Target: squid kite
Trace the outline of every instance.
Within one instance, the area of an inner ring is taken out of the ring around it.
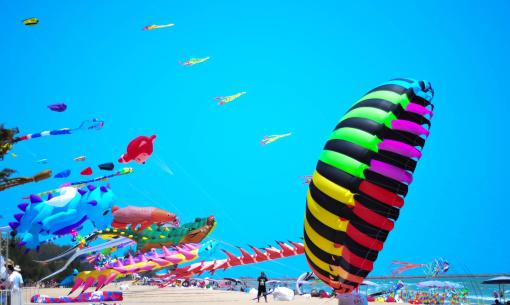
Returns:
[[[192,58],[184,62],[179,63],[184,66],[190,66],[202,63],[210,59],[210,57],[207,57],[203,58]]]
[[[267,145],[272,143],[276,141],[285,137],[287,137],[291,135],[291,133],[287,133],[285,134],[275,135],[263,136],[265,137],[261,140],[261,144],[263,145]]]
[[[174,26],[176,24],[166,24],[162,25],[148,25],[143,27],[143,30],[149,31],[150,30],[158,29],[167,28]]]
[[[244,92],[240,92],[233,95],[227,96],[220,96],[213,99],[218,100],[219,100],[218,105],[222,105],[231,102],[236,99],[245,94],[247,93],[243,91]]]

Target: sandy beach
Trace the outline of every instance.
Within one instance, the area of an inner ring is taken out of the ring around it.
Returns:
[[[253,304],[257,302],[252,299],[256,296],[247,293],[191,288],[165,288],[161,289],[156,287],[146,286],[131,286],[128,290],[124,292],[124,301],[119,303],[128,305],[143,304],[209,304],[213,305],[228,304]],[[275,301],[271,295],[268,298],[268,303],[287,303],[296,305],[323,304],[337,304],[337,299],[306,298],[301,296],[296,296],[294,300],[290,302],[283,302]],[[58,288],[37,289],[32,292],[51,296],[59,296],[66,295],[69,291],[69,289]],[[117,290],[114,286],[109,286],[111,291]],[[262,298],[260,303],[264,303]],[[113,304],[113,302],[108,302],[108,304]],[[376,303],[382,305],[385,303]]]

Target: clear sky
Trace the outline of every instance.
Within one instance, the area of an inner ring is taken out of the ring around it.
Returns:
[[[506,93],[510,79],[508,1],[272,1],[130,1],[50,1],[0,0],[0,122],[20,128],[22,134],[77,125],[83,120],[98,117],[107,122],[101,131],[33,140],[15,145],[16,160],[8,155],[1,165],[28,175],[49,167],[55,172],[71,168],[73,180],[80,180],[80,169],[118,159],[131,139],[139,135],[157,134],[154,156],[144,165],[133,164],[136,173],[111,180],[112,189],[118,196],[120,205],[154,205],[177,213],[184,222],[214,213],[219,224],[211,236],[227,244],[264,246],[277,240],[298,240],[302,235],[306,188],[298,177],[312,173],[324,144],[337,121],[356,99],[380,83],[397,76],[431,80],[436,92],[436,108],[431,134],[400,217],[376,263],[374,274],[388,274],[392,259],[426,264],[438,256],[448,259],[455,273],[510,272],[508,177],[510,165],[505,156],[508,146],[509,97]],[[3,222],[11,221],[21,196],[55,187],[64,181],[53,179],[0,192]],[[304,256],[230,271],[230,275],[255,275],[262,268],[271,277],[297,274],[308,270]],[[219,107],[213,97],[244,91],[248,94],[229,104]],[[292,132],[292,136],[265,147],[258,142],[264,135]],[[181,67],[178,61],[210,55],[211,61],[192,67]],[[63,113],[50,112],[45,105],[65,101],[69,109]],[[174,23],[176,27],[142,32],[144,25]],[[25,27],[20,20],[35,16],[41,21],[36,27]],[[75,163],[71,158],[86,154],[88,161]],[[41,157],[50,160],[46,165],[35,164]]]

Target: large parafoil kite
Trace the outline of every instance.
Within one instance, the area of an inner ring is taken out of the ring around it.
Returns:
[[[329,138],[323,150],[309,187],[304,225],[305,251],[308,262],[315,274],[338,293],[349,293],[358,286],[373,268],[374,262],[398,216],[418,161],[430,128],[433,106],[431,102],[434,92],[429,81],[416,81],[408,79],[394,79],[372,90],[354,104],[342,118]]]

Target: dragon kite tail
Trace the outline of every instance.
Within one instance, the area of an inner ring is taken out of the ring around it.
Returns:
[[[240,256],[236,256],[227,250],[221,249],[225,254],[227,258],[219,260],[209,261],[204,261],[188,265],[184,267],[177,268],[160,277],[168,280],[158,287],[166,287],[178,278],[182,277],[187,278],[207,272],[212,274],[218,270],[225,270],[235,266],[251,264],[282,258],[304,254],[304,244],[289,241],[290,245],[283,242],[277,241],[280,249],[270,246],[261,250],[253,246],[248,246],[256,253],[250,254],[241,247],[237,247],[241,254]]]
[[[74,284],[70,293],[72,293],[82,286],[82,293],[92,286],[96,285],[96,291],[106,286],[119,277],[135,273],[155,270],[191,261],[197,259],[200,245],[194,244],[188,244],[181,247],[170,250],[164,247],[162,251],[150,254],[140,254],[135,257],[131,256],[125,259],[120,259],[114,263],[106,265],[101,269],[90,271],[83,271],[76,276]]]

